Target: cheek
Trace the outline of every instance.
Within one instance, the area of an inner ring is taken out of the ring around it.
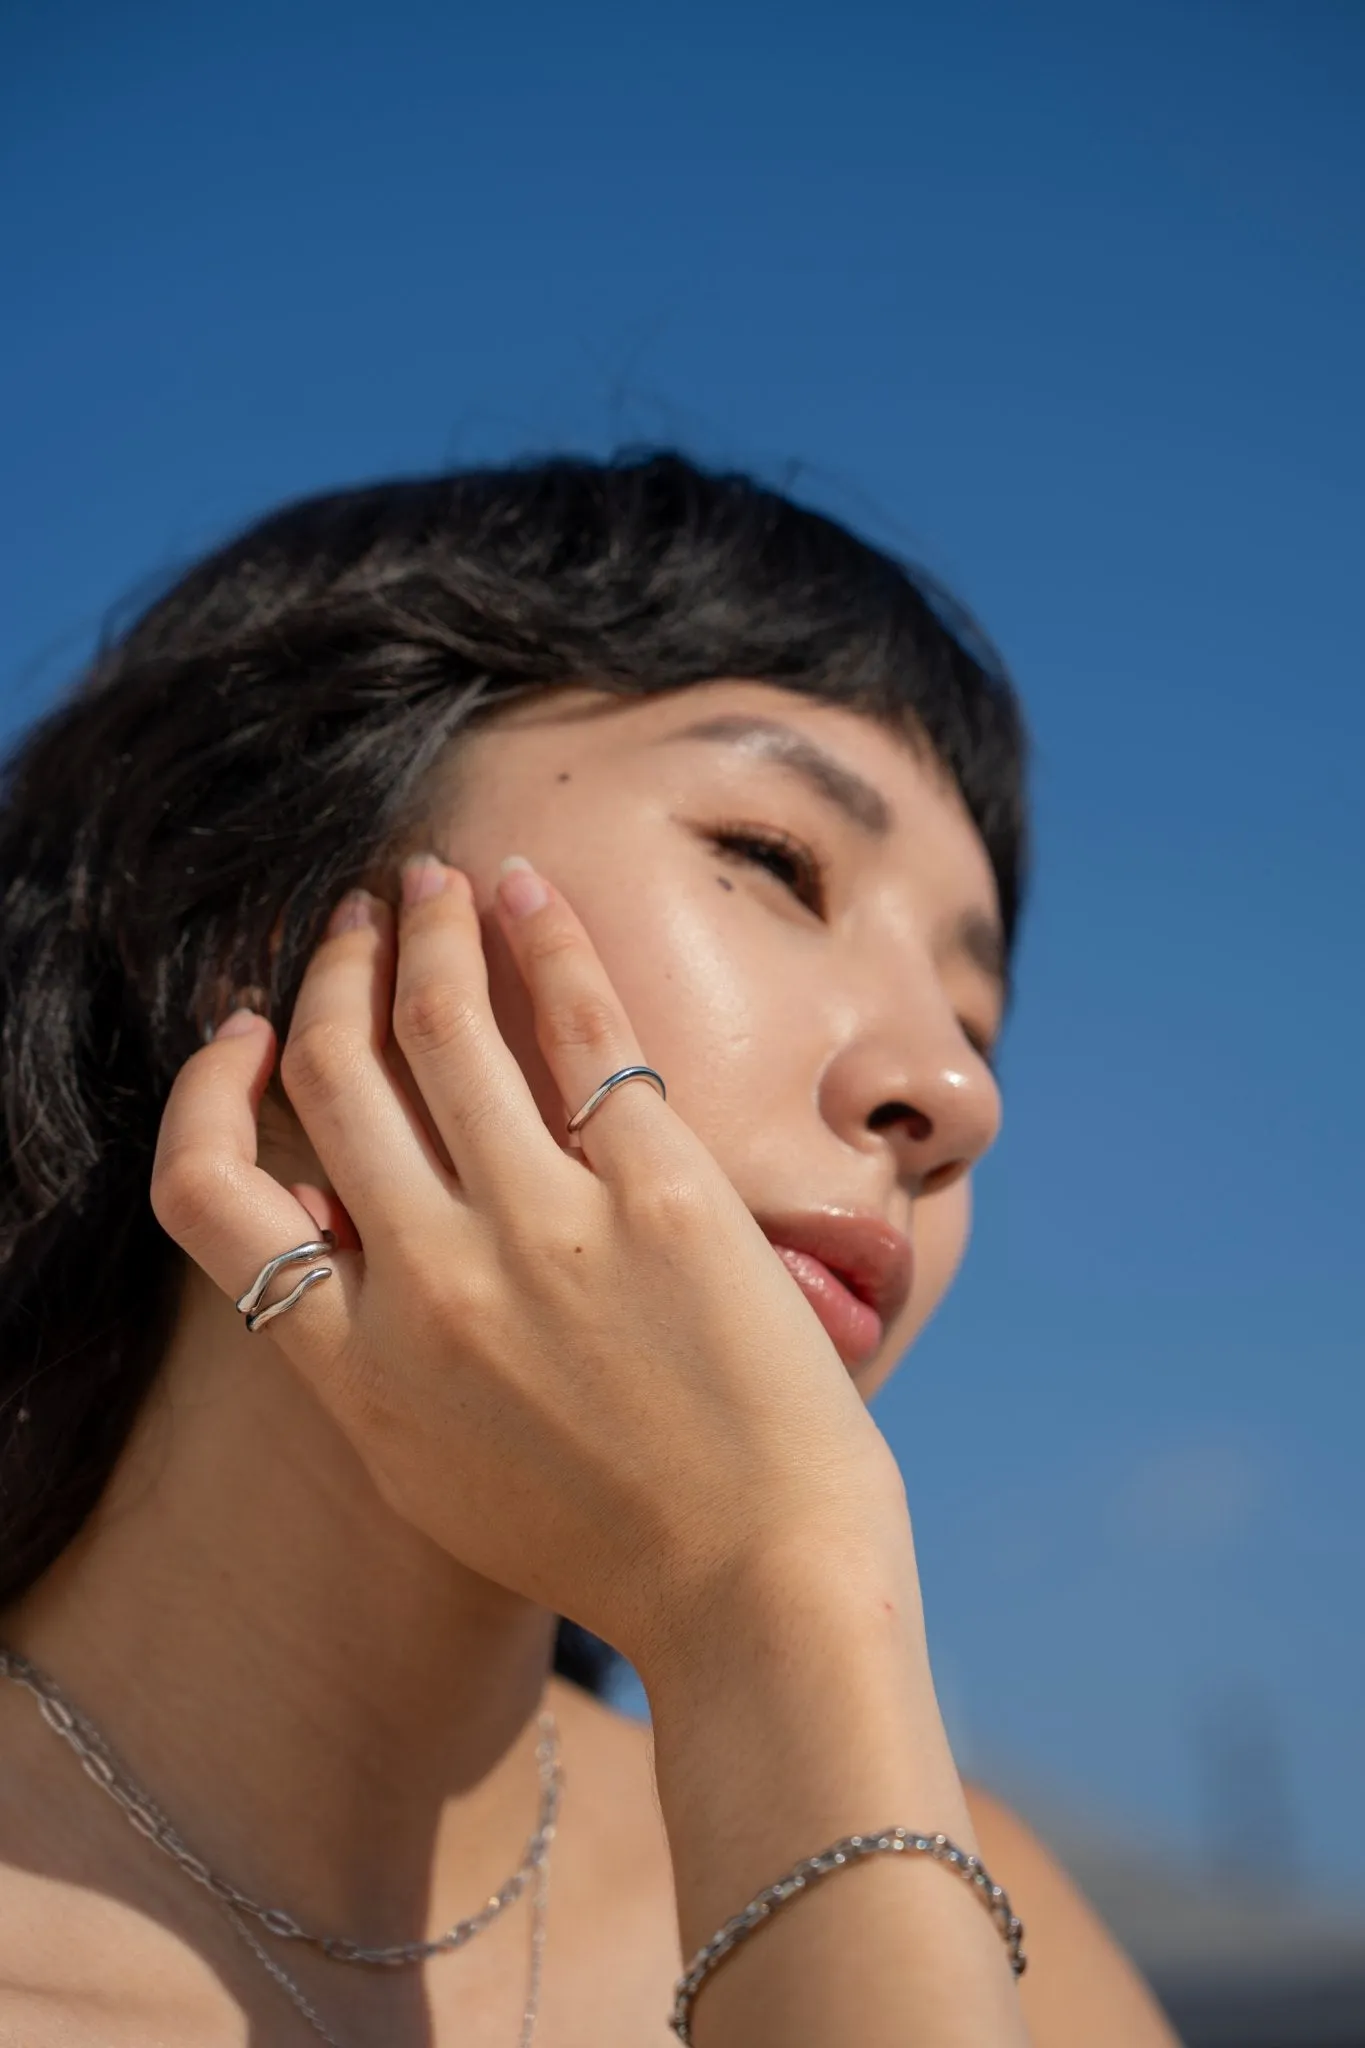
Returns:
[[[621,887],[619,864],[604,868],[581,857],[576,865],[562,858],[554,865],[555,877],[584,923],[646,1060],[663,1072],[671,1103],[708,1144],[733,1131],[737,1114],[755,1096],[749,1062],[780,1027],[783,1011],[776,975],[743,961],[722,896],[719,906],[691,876],[649,871],[630,888]],[[563,1108],[536,1043],[535,1022],[521,977],[491,916],[484,924],[490,995],[499,1027],[527,1077],[549,1126],[558,1132]]]
[[[919,1203],[914,1216],[915,1278],[911,1299],[880,1353],[857,1379],[858,1392],[868,1401],[883,1386],[945,1297],[962,1261],[970,1234],[971,1214],[971,1179],[969,1174],[949,1188]]]
[[[916,1315],[914,1334],[922,1328],[943,1298],[956,1275],[964,1255],[970,1233],[972,1209],[972,1181],[968,1173],[950,1187],[920,1203],[914,1221],[917,1264],[915,1298],[909,1306]]]
[[[629,892],[602,893],[577,905],[646,1059],[664,1075],[670,1103],[724,1163],[753,1113],[758,1094],[753,1062],[778,1039],[784,1012],[775,961],[760,956],[751,932],[740,924],[731,900],[709,877],[694,876],[687,867],[670,875],[661,871]]]

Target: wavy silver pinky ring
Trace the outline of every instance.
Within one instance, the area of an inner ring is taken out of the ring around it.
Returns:
[[[253,1333],[296,1304],[309,1289],[332,1275],[332,1266],[317,1266],[306,1272],[290,1292],[280,1300],[264,1308],[259,1307],[266,1289],[277,1272],[288,1266],[310,1260],[334,1247],[336,1241],[334,1232],[323,1230],[318,1240],[310,1241],[278,1255],[264,1265],[249,1289],[235,1303],[236,1309],[244,1315],[248,1332]]]
[[[666,1089],[661,1074],[646,1065],[637,1064],[624,1067],[609,1076],[590,1096],[580,1109],[568,1120],[567,1129],[570,1133],[576,1132],[612,1090],[625,1082],[635,1079],[645,1079],[654,1086],[666,1101]]]

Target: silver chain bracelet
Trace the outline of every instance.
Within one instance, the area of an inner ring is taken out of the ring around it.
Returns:
[[[974,1888],[996,1925],[1008,1949],[1011,1968],[1016,1979],[1024,1974],[1023,1925],[1013,1913],[1005,1889],[992,1881],[979,1858],[957,1847],[942,1833],[926,1836],[897,1826],[880,1834],[848,1836],[795,1866],[791,1871],[759,1893],[742,1911],[734,1916],[697,1952],[677,1985],[670,2026],[681,2042],[691,2044],[690,2022],[692,2006],[703,1982],[729,1954],[791,1899],[833,1871],[871,1854],[905,1852],[927,1855],[953,1870]]]

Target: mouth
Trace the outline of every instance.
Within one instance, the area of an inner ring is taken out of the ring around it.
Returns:
[[[847,1368],[851,1370],[868,1362],[884,1344],[887,1329],[907,1304],[913,1279],[913,1252],[908,1238],[879,1218],[836,1210],[756,1217],[763,1232],[807,1298]]]

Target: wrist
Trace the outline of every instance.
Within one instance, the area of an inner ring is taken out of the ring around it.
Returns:
[[[768,1547],[715,1587],[709,1607],[640,1669],[651,1712],[656,1787],[673,1851],[681,1929],[688,1954],[761,1887],[793,1863],[849,1833],[903,1825],[929,1834],[940,1830],[970,1851],[977,1846],[932,1683],[909,1524],[894,1539],[884,1532],[875,1543],[825,1540],[802,1547]]]
[[[760,1530],[704,1567],[677,1574],[675,1596],[664,1603],[632,1661],[655,1711],[673,1697],[733,1684],[761,1687],[765,1668],[788,1673],[796,1662],[810,1672],[892,1657],[917,1661],[925,1655],[923,1613],[912,1533],[899,1474],[891,1464],[892,1482],[881,1476],[839,1514],[801,1512],[788,1520],[775,1516]]]

